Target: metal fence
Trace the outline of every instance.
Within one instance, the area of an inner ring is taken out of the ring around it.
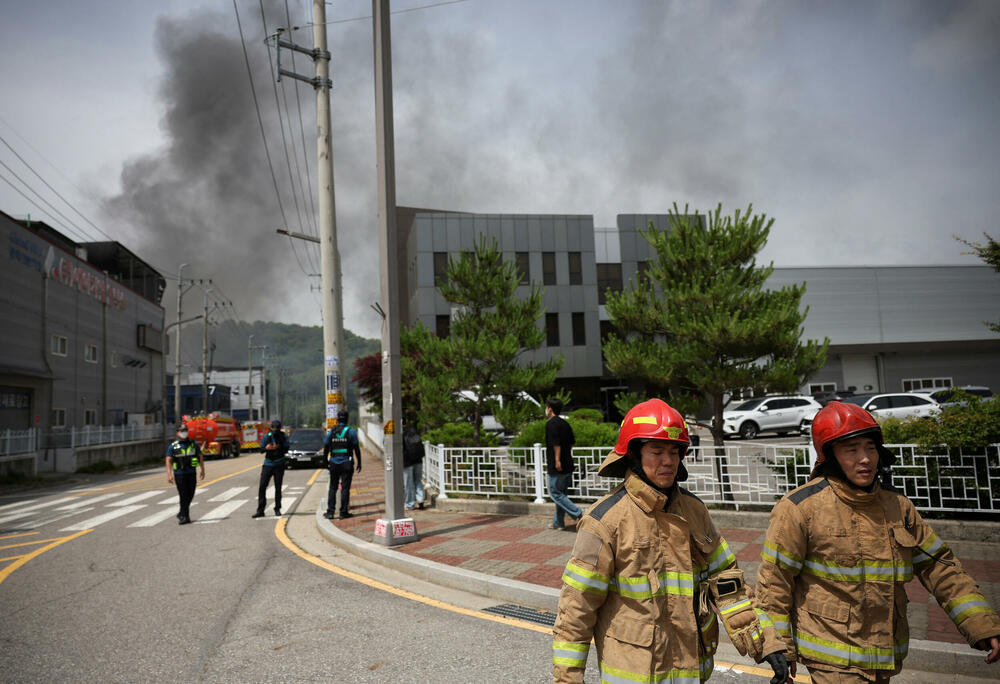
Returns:
[[[49,432],[42,435],[40,441],[42,448],[75,448],[98,445],[158,439],[163,437],[163,427],[160,423],[149,425],[90,426],[53,429]]]
[[[5,430],[0,433],[0,462],[25,458],[25,454],[33,454],[38,451],[39,433],[38,429],[30,428],[31,429],[17,431],[13,430]]]
[[[690,448],[684,462],[690,475],[684,486],[705,502],[743,507],[770,507],[787,492],[807,481],[813,462],[809,445],[760,445]],[[1000,512],[1000,443],[977,450],[947,449],[926,449],[913,445],[887,445],[899,456],[893,471],[893,484],[922,511],[953,512]],[[530,497],[537,503],[546,502],[545,447],[453,448],[427,444],[424,474],[427,484],[436,488],[442,497],[458,495],[487,497]],[[570,494],[575,500],[594,501],[619,483],[619,479],[599,477],[596,471],[611,447],[573,448],[573,455],[577,466]]]

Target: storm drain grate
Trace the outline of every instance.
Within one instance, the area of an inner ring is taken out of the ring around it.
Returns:
[[[547,626],[554,626],[556,614],[548,611],[541,611],[526,607],[510,604],[504,604],[483,609],[486,612],[503,616],[535,623]]]

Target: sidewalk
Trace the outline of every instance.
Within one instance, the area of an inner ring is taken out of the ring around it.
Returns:
[[[325,521],[317,511],[319,529],[330,541],[349,550],[430,581],[434,581],[537,608],[555,612],[564,567],[570,556],[576,535],[572,524],[565,531],[549,529],[552,515],[510,515],[462,510],[445,510],[450,503],[467,507],[476,505],[468,499],[440,501],[441,507],[406,512],[414,519],[420,541],[388,548],[372,543],[375,520],[384,513],[384,473],[380,460],[367,454],[363,472],[354,476],[351,497],[351,510],[356,516],[347,520]],[[965,671],[969,657],[982,665],[982,655],[967,646],[944,611],[916,579],[906,584],[911,641],[909,664],[921,659],[923,668],[947,672]],[[766,516],[713,511],[718,525],[749,581],[754,584],[764,537]],[[977,581],[991,606],[1000,606],[1000,544],[947,540],[969,574]],[[322,474],[313,486],[326,490],[329,480]],[[954,656],[962,666],[959,671],[943,664]],[[746,518],[747,526],[734,525]]]

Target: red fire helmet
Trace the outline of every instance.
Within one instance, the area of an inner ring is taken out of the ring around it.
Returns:
[[[812,440],[817,456],[817,461],[810,477],[816,477],[821,465],[833,454],[827,447],[836,441],[866,434],[873,438],[881,458],[880,463],[890,465],[895,462],[895,455],[883,445],[883,438],[881,427],[870,413],[856,404],[844,403],[835,400],[830,402],[817,413],[813,419],[811,429]]]
[[[682,460],[690,444],[690,439],[687,423],[679,412],[660,399],[651,399],[636,405],[628,411],[621,425],[616,446],[599,468],[599,475],[611,477],[624,477],[628,469],[628,448],[632,440],[640,439],[645,440],[654,439],[674,442],[680,444]],[[681,467],[678,474],[678,480],[686,479],[686,470]]]

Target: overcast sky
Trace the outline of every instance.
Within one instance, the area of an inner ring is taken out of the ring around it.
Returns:
[[[974,264],[952,234],[976,241],[994,228],[1000,204],[1000,1],[876,0],[826,2],[467,0],[392,16],[398,204],[479,212],[594,214],[596,226],[613,226],[618,213],[665,213],[674,202],[705,210],[721,202],[727,212],[750,203],[776,220],[763,258],[781,266],[871,264]],[[281,201],[273,188],[232,1],[0,0],[0,136],[74,207],[69,208],[0,142],[0,210],[19,218],[31,213],[78,239],[103,239],[91,222],[170,276],[187,261],[186,276],[213,278],[243,318],[318,324],[320,303],[305,274],[319,271],[317,249],[275,235],[278,225],[314,233],[309,206],[315,202],[314,92],[283,79],[286,157],[264,35],[278,26],[307,26],[312,4],[297,0],[263,3],[238,0],[255,88]],[[348,0],[328,4],[333,91],[333,133],[338,231],[343,264],[345,328],[377,338],[380,323],[369,305],[378,298],[375,147],[371,20],[340,21],[370,15],[371,2]],[[393,11],[438,4],[440,0],[392,2]],[[293,42],[312,46],[311,28],[285,34]],[[16,179],[21,178],[65,215],[55,214]],[[309,73],[312,64],[299,56],[295,68]],[[169,289],[163,304],[173,311],[176,294]],[[43,208],[33,205],[4,181],[10,181]]]

